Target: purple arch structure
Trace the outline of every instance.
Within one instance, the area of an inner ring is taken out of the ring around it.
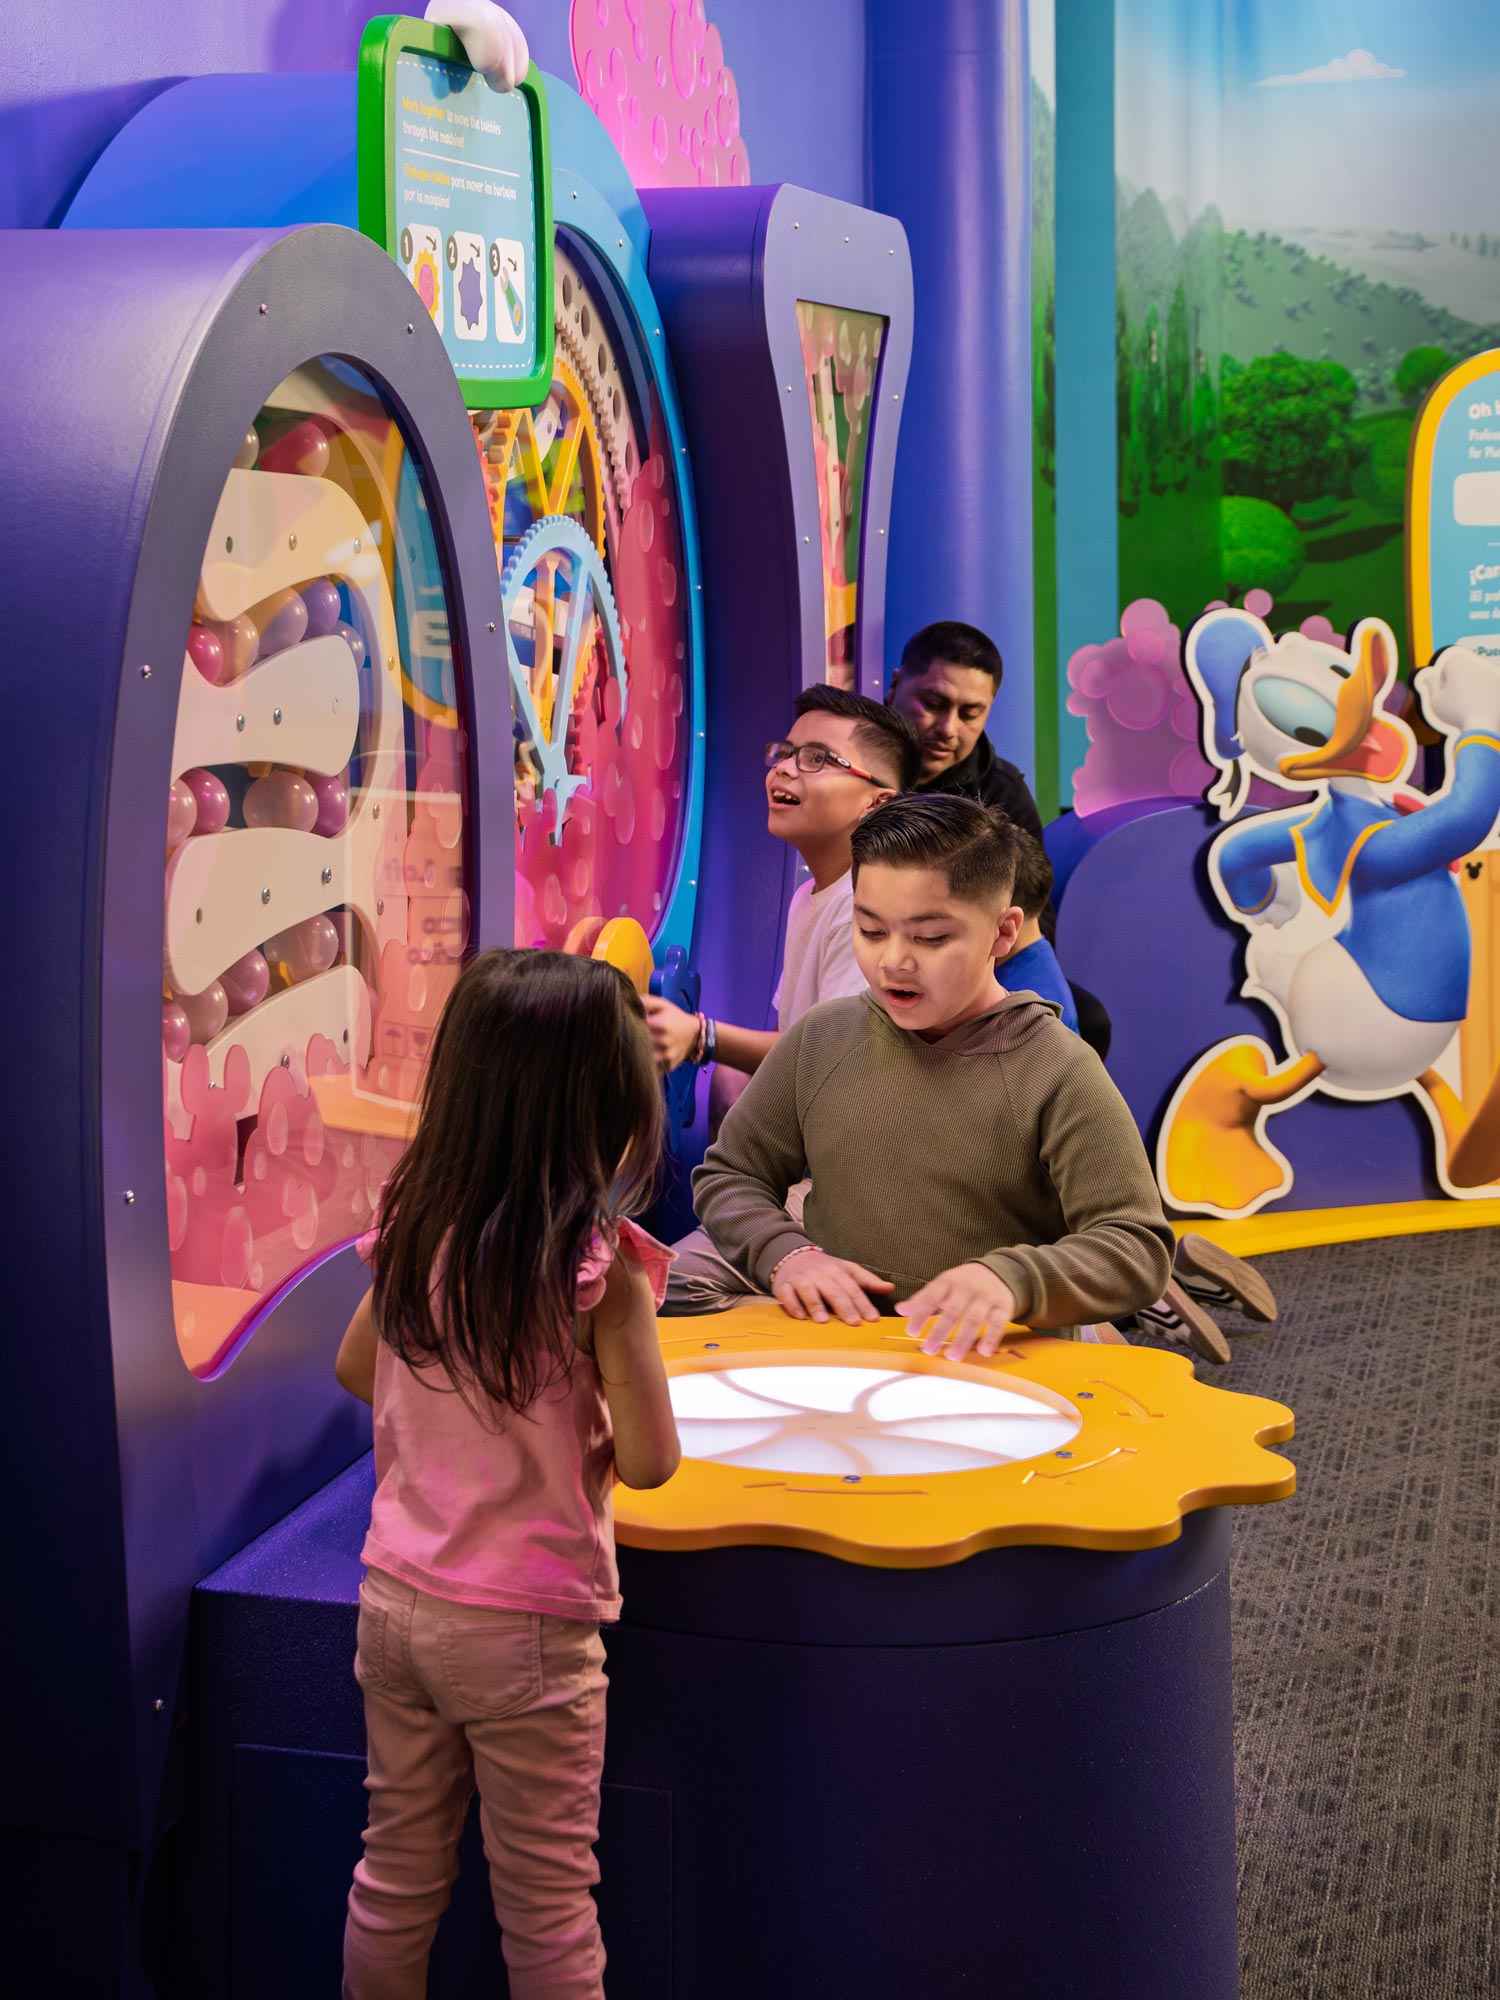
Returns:
[[[510,737],[507,678],[483,668],[502,614],[485,498],[469,423],[441,342],[393,261],[352,231],[320,226],[285,235],[240,231],[41,231],[0,234],[0,284],[30,310],[11,316],[0,411],[11,454],[4,701],[11,740],[3,910],[11,964],[7,1288],[12,1327],[3,1497],[15,1555],[1,1686],[9,1713],[36,1723],[13,1731],[0,1798],[24,1910],[17,1964],[33,1949],[57,1992],[138,1991],[122,1968],[170,1784],[191,1589],[198,1579],[346,1466],[368,1443],[368,1420],[334,1384],[337,1338],[366,1281],[352,1249],[336,1252],[283,1295],[222,1381],[200,1382],[184,1367],[173,1332],[162,1137],[160,994],[165,808],[183,654],[203,545],[228,468],[263,400],[294,368],[325,354],[345,357],[380,385],[422,463],[468,713],[470,823],[465,861],[475,942],[510,942],[514,820],[509,759],[479,763],[480,746]]]

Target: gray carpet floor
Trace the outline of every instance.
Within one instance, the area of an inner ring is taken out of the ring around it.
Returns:
[[[1274,1330],[1225,1317],[1235,1354],[1227,1371],[1198,1365],[1207,1380],[1285,1401],[1295,1412],[1298,1491],[1292,1501],[1236,1513],[1233,1568],[1243,2000],[1473,2000],[1500,1995],[1500,1230],[1486,1229],[1285,1253],[1260,1261],[1282,1307]]]

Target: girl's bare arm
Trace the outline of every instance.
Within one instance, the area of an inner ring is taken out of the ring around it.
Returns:
[[[345,1390],[367,1404],[373,1404],[378,1335],[374,1319],[373,1287],[365,1293],[342,1338],[335,1366],[336,1379]]]
[[[623,1484],[639,1490],[663,1485],[680,1463],[680,1447],[659,1346],[654,1298],[645,1272],[618,1255],[607,1273],[604,1296],[592,1313],[591,1344],[610,1412],[614,1435],[616,1471]]]

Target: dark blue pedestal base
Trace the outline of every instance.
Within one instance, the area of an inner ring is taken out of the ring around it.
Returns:
[[[683,1556],[621,1552],[628,1621],[609,1635],[610,1715],[600,1854],[609,2000],[912,2000],[914,1995],[1101,1996],[1114,2000],[1232,2000],[1237,1991],[1226,1517],[1197,1514],[1170,1549],[1118,1556],[1045,1549],[994,1551],[939,1571],[870,1570],[801,1551],[752,1549]],[[362,1713],[351,1670],[358,1553],[371,1490],[366,1460],[204,1583],[194,1605],[193,1798],[181,1848],[174,1990],[200,2000],[267,1994],[320,2000],[337,1991],[344,1897],[363,1825]],[[459,1880],[433,1956],[430,2000],[506,1991],[481,1851],[471,1820]]]

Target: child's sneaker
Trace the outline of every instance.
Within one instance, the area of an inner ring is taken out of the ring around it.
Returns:
[[[1186,1345],[1203,1358],[1219,1364],[1226,1364],[1231,1358],[1229,1343],[1222,1331],[1208,1312],[1176,1282],[1171,1281],[1157,1304],[1140,1310],[1134,1317],[1142,1330],[1179,1345]]]
[[[1273,1322],[1278,1312],[1275,1297],[1269,1284],[1254,1267],[1204,1236],[1188,1233],[1177,1242],[1173,1276],[1179,1286],[1201,1305],[1242,1311],[1245,1315],[1260,1322]]]

